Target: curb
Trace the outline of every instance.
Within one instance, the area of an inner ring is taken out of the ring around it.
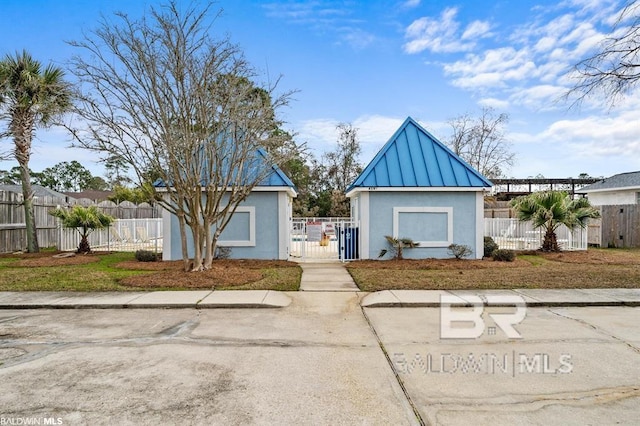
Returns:
[[[615,306],[634,307],[640,306],[640,289],[517,289],[511,290],[449,290],[385,290],[368,294],[361,300],[361,306],[365,308],[438,308],[442,306],[441,296],[456,296],[460,302],[453,305],[461,307],[470,307],[475,305],[478,296],[483,306],[502,307],[514,307],[514,302],[496,302],[488,303],[486,296],[516,296],[523,299],[526,307],[591,307]],[[473,301],[465,301],[465,296],[476,296]]]
[[[0,310],[19,309],[212,309],[263,308],[271,309],[287,307],[291,302],[291,298],[282,292],[269,290],[248,290],[244,291],[173,291],[138,293],[75,293],[49,292],[0,292]]]

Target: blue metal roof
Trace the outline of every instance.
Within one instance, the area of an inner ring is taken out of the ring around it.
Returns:
[[[256,187],[291,187],[295,192],[295,186],[285,173],[276,165],[272,164],[271,167],[271,171]],[[264,149],[260,148],[256,150],[255,161],[247,161],[247,170],[241,171],[245,175],[249,182],[251,182],[251,176],[257,177],[258,173],[262,173],[264,171],[265,163],[268,159],[268,155]],[[158,179],[152,184],[156,187],[166,187],[166,184],[162,179]],[[204,187],[207,183],[203,176],[201,183]]]
[[[405,121],[346,191],[359,187],[491,187],[492,183],[433,136],[409,116]]]
[[[276,164],[271,166],[273,172],[268,175],[258,186],[283,186],[290,187],[295,189],[295,185],[293,183],[288,177]],[[256,151],[260,154],[263,161],[268,159],[266,151],[261,148]]]

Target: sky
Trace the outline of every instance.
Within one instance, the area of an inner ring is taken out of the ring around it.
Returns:
[[[576,177],[582,172],[597,177],[640,170],[640,96],[633,92],[612,107],[594,98],[575,108],[561,98],[575,82],[568,74],[574,64],[594,53],[614,22],[623,0],[470,0],[448,1],[419,0],[355,1],[268,1],[221,0],[213,7],[223,10],[210,30],[212,38],[228,37],[242,49],[265,83],[279,79],[278,92],[296,91],[289,106],[279,111],[289,130],[317,156],[336,147],[338,123],[351,123],[357,128],[362,146],[361,162],[367,164],[409,115],[444,142],[451,136],[450,120],[463,114],[479,115],[484,106],[509,115],[504,135],[516,156],[516,164],[505,172],[506,177],[524,178],[540,175],[557,178]],[[0,56],[27,49],[37,60],[67,68],[70,57],[80,52],[67,43],[98,27],[102,16],[111,18],[116,10],[138,18],[159,1],[115,0],[0,0]],[[96,176],[104,173],[98,155],[69,146],[72,139],[61,129],[38,129],[30,165],[35,172],[63,161],[78,160]],[[0,140],[0,150],[11,149],[11,139]],[[16,161],[0,161],[0,169],[9,170]],[[177,1],[187,7],[192,1]]]

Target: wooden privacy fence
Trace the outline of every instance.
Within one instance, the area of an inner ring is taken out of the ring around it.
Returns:
[[[640,205],[615,205],[601,206],[600,235],[600,240],[599,242],[602,247],[628,247],[640,247]]]
[[[493,238],[501,249],[524,250],[536,250],[540,248],[542,244],[544,236],[544,231],[540,228],[534,229],[531,222],[523,222],[514,218],[484,218],[484,236]],[[582,250],[587,250],[588,246],[588,229],[577,228],[572,231],[564,226],[560,226],[556,231],[557,239],[561,249],[569,251]]]
[[[86,206],[95,204],[99,210],[120,219],[133,219],[156,218],[161,217],[161,207],[157,205],[153,206],[146,203],[138,205],[125,201],[118,204],[109,201],[105,201],[96,204],[90,200],[84,199],[67,201],[66,199],[46,196],[47,197],[34,197],[34,210],[39,246],[44,247],[57,247],[59,235],[58,220],[49,214],[49,211],[58,207],[64,207],[75,204]],[[26,246],[26,229],[22,194],[7,191],[0,191],[0,253],[24,250]]]

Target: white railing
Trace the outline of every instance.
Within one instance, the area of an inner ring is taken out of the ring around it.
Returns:
[[[291,223],[290,240],[290,256],[295,259],[304,260],[338,260],[347,261],[359,259],[359,232],[358,223],[344,218],[294,218]]]
[[[544,237],[544,231],[542,228],[534,229],[531,222],[523,222],[514,218],[484,218],[484,236],[492,237],[501,249],[524,250],[536,250],[541,247]],[[588,244],[587,233],[588,235],[588,228],[583,229],[578,227],[572,231],[562,224],[556,231],[556,236],[560,249],[570,251],[587,250]]]
[[[146,219],[117,219],[109,228],[95,231],[89,235],[89,243],[92,250],[97,251],[134,251],[142,249],[158,252],[162,251],[162,245],[163,227],[161,218],[148,218]],[[75,229],[66,229],[60,227],[57,248],[62,251],[71,251],[76,250],[81,237]]]

